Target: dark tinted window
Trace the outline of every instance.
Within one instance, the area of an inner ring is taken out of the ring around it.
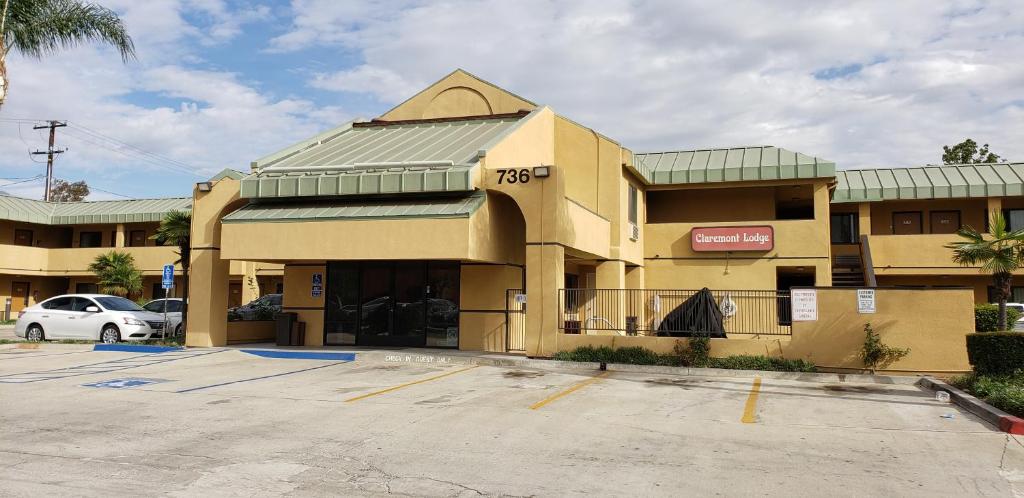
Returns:
[[[157,313],[163,313],[164,309],[165,301],[160,300],[158,301],[154,301],[147,304],[143,307],[145,310]],[[175,312],[181,312],[181,301],[175,300],[168,300],[166,303],[166,311],[170,313]]]
[[[53,310],[71,310],[73,305],[73,297],[58,297],[42,303],[42,307],[46,309]]]
[[[845,244],[856,243],[858,239],[858,219],[857,214],[851,213],[842,213],[840,214],[832,214],[830,217],[831,243],[836,244]]]
[[[96,306],[96,303],[90,299],[81,297],[75,297],[72,309],[74,311],[85,311],[86,308],[90,306]]]
[[[100,232],[80,232],[80,242],[79,246],[83,248],[100,247],[102,246],[102,238]]]
[[[282,295],[273,294],[265,296],[267,302],[275,306],[280,306],[282,303]]]

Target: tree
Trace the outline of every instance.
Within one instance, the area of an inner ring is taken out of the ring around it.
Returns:
[[[155,240],[162,245],[174,245],[178,247],[179,260],[175,263],[181,263],[183,274],[182,281],[183,287],[182,296],[183,300],[182,309],[182,329],[187,332],[187,322],[189,279],[191,219],[191,212],[174,210],[165,214],[156,232],[151,238]]]
[[[960,229],[957,233],[964,240],[951,243],[944,246],[953,250],[953,261],[964,266],[981,265],[981,271],[993,274],[994,291],[998,304],[998,330],[1007,330],[1007,318],[1006,303],[1011,291],[1012,272],[1021,268],[1024,263],[1024,229],[1008,232],[1005,218],[1000,212],[994,212],[991,217],[989,231],[985,235],[968,226]]]
[[[1,106],[6,96],[9,82],[5,63],[7,54],[13,49],[24,56],[39,59],[63,49],[68,49],[87,42],[98,42],[113,46],[120,54],[123,61],[127,62],[135,57],[134,45],[122,20],[111,10],[98,5],[77,0],[3,0],[3,5],[0,14],[0,99]]]
[[[98,277],[100,292],[125,297],[140,293],[143,287],[141,271],[136,267],[133,256],[126,252],[111,251],[104,254],[98,255],[88,268],[92,272]]]
[[[953,146],[943,146],[943,154],[942,159],[944,164],[972,164],[995,163],[1000,161],[1000,156],[989,151],[989,145],[985,144],[979,149],[978,145],[974,140],[967,138],[962,142]]]
[[[75,202],[84,200],[89,195],[90,191],[88,186],[85,181],[71,182],[59,179],[55,179],[51,188],[51,200],[55,202]]]

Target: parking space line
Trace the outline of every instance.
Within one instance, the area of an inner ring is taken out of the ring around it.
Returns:
[[[536,410],[554,401],[594,383],[599,381],[611,373],[606,371],[595,376],[579,382],[568,388],[538,402],[528,407],[532,410]]]
[[[755,417],[761,382],[761,377],[755,377],[746,401],[743,414],[740,422],[749,424],[757,422]]]
[[[415,385],[424,383],[446,377],[477,368],[478,364],[470,367],[419,380],[406,383],[385,389],[358,396],[344,400],[346,402],[352,402],[379,395],[387,393]]]
[[[348,361],[342,361],[340,362],[332,363],[309,368],[274,374],[226,382],[175,391],[175,393],[187,393],[211,388],[247,382],[285,376],[288,375],[310,371],[334,366],[344,364],[351,363]]]

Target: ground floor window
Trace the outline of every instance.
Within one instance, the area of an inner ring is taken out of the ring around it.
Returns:
[[[328,262],[324,340],[325,344],[399,346],[458,347],[458,339],[460,267],[458,262],[434,261],[353,261],[355,262]]]

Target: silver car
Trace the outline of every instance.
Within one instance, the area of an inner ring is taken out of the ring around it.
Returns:
[[[167,298],[165,299],[156,299],[149,302],[141,307],[145,310],[159,315],[163,319],[166,304],[167,329],[175,336],[182,336],[182,316],[183,298]]]
[[[163,316],[145,310],[133,301],[117,296],[93,294],[74,294],[58,296],[21,310],[15,325],[15,335],[31,341],[62,339],[93,340],[112,344],[123,340],[140,341],[159,336],[163,327]]]

